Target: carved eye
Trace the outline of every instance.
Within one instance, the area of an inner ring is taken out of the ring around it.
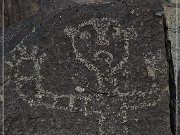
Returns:
[[[114,37],[112,38],[121,37],[121,31],[120,27],[118,27],[114,26],[113,29],[112,35]]]
[[[108,33],[112,35],[113,38],[116,38],[121,37],[121,28],[117,26],[110,25],[108,31]]]
[[[86,25],[80,28],[80,33],[79,37],[82,39],[90,39],[91,38],[92,39],[96,37],[96,32],[93,26],[91,25]]]
[[[114,33],[117,35],[120,35],[121,33],[121,28],[119,27],[114,26],[113,29],[114,29]]]
[[[80,38],[83,39],[88,39],[92,36],[91,35],[88,31],[83,31],[82,33],[81,31]]]

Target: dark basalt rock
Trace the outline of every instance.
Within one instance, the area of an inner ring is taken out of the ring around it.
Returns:
[[[4,45],[10,48],[6,49],[5,62],[5,134],[10,135],[85,135],[171,135],[170,122],[168,68],[165,49],[165,36],[163,22],[163,18],[155,15],[162,10],[161,4],[156,0],[146,1],[132,0],[124,2],[123,1],[94,4],[82,5],[63,10],[54,10],[50,13],[42,17],[41,21],[36,21],[30,31],[22,29],[23,33],[21,40],[17,43],[13,41],[19,40],[18,37],[9,40],[5,38],[8,42]]]

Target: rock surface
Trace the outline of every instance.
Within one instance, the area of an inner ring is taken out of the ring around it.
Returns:
[[[5,35],[5,102],[5,134],[10,135],[85,135],[167,135],[171,135],[170,123],[169,98],[168,66],[165,49],[165,36],[162,16],[157,16],[156,13],[162,11],[162,5],[156,0],[126,0],[128,1],[110,2],[95,4],[85,4],[62,10],[58,9],[46,14],[36,16],[14,28],[10,28]],[[20,34],[17,37],[18,30]]]
[[[176,97],[177,101],[175,101],[176,103],[176,109],[177,113],[176,118],[177,116],[176,121],[177,125],[176,126],[177,130],[176,133],[177,135],[180,134],[180,113],[180,108],[178,104],[180,103],[180,96],[179,92],[180,90],[179,85],[180,85],[179,81],[180,75],[179,76],[180,66],[180,32],[180,17],[179,19],[180,13],[180,9],[179,11],[180,5],[180,1],[171,0],[171,5],[165,4],[164,5],[164,10],[166,18],[168,29],[168,39],[169,39],[171,43],[171,47],[172,57],[174,68],[174,76],[176,84]],[[173,7],[172,5],[174,3],[174,5]],[[176,3],[177,1],[177,4],[175,4]]]

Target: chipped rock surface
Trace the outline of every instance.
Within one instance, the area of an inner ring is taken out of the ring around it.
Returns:
[[[166,5],[165,3],[164,8],[165,14],[167,22],[168,28],[168,37],[171,43],[171,47],[172,57],[174,68],[174,72],[175,76],[174,76],[176,84],[176,113],[177,111],[176,118],[177,116],[176,121],[177,125],[176,126],[177,130],[177,134],[179,134],[180,132],[180,104],[180,86],[179,88],[180,83],[179,82],[180,76],[179,71],[180,73],[180,17],[179,19],[180,13],[180,1],[178,0],[171,0],[171,3],[174,3],[174,6]]]
[[[124,1],[93,4],[85,4],[62,10],[58,9],[47,14],[36,20],[36,25],[32,25],[26,32],[22,26],[18,31],[24,31],[16,44],[16,38],[11,39],[12,32],[5,40],[9,41],[4,45],[7,49],[5,55],[5,124],[5,134],[10,135],[113,135],[171,135],[170,123],[168,71],[168,66],[165,49],[163,18],[154,14],[162,10],[160,3],[156,0],[149,1],[131,0],[127,0],[125,4]]]

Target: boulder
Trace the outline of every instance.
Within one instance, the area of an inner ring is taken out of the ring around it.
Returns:
[[[31,24],[33,17],[27,21],[25,27],[21,27],[23,23],[19,25],[19,37],[12,34],[17,32],[10,29],[11,33],[9,35],[5,34],[5,118],[5,133],[8,135],[36,135],[110,135],[171,135],[169,102],[170,98],[169,87],[169,69],[166,54],[164,24],[163,15],[159,15],[163,10],[160,2],[156,0],[128,0],[125,2],[121,0],[117,2],[108,2],[85,4],[81,4],[65,9],[54,9],[49,13],[42,16],[36,14],[36,23]]]

